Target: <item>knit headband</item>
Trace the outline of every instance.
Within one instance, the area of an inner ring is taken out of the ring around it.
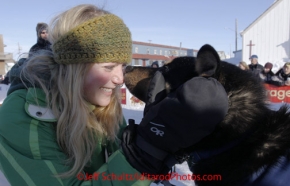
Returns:
[[[114,62],[119,63],[127,63],[131,62],[132,49],[132,45],[131,34],[129,30],[120,18],[112,14],[107,14],[102,16],[91,19],[74,28],[67,33],[54,43],[52,47],[55,61],[59,64],[89,63],[93,62],[96,63]]]

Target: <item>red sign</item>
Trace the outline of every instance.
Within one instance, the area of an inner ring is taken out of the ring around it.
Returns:
[[[265,87],[267,91],[267,95],[269,99],[270,102],[277,103],[285,102],[286,103],[290,103],[290,86],[276,86],[268,84],[265,84]]]
[[[280,86],[280,87],[268,84],[265,84],[265,87],[267,91],[267,95],[269,99],[270,102],[275,103],[280,103],[284,102],[286,103],[290,103],[290,86]],[[121,88],[121,104],[127,105],[126,104],[126,88]],[[133,95],[131,98],[131,102],[136,103],[142,102],[136,98]]]
[[[121,88],[121,104],[126,104],[126,88]]]

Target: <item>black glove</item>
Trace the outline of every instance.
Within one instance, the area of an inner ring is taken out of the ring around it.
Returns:
[[[210,134],[215,128],[218,123],[222,121],[228,110],[228,97],[223,87],[216,79],[209,77],[208,78],[202,77],[194,77],[186,82],[174,91],[170,93],[162,100],[154,100],[149,109],[145,107],[146,112],[141,122],[137,133],[149,142],[159,148],[171,153],[175,153],[180,150],[187,148],[198,142],[203,138]],[[158,97],[160,93],[155,93],[151,99],[151,100]],[[156,75],[161,82],[162,76],[157,73],[156,71]]]
[[[121,145],[124,153],[129,163],[136,169],[140,172],[142,173],[155,174],[167,174],[169,171],[172,165],[171,166],[167,166],[164,161],[164,157],[158,158],[155,157],[144,151],[138,145],[146,143],[146,140],[145,140],[139,136],[137,138],[137,129],[140,125],[135,124],[135,120],[129,119],[129,124],[125,129],[123,133]],[[146,144],[150,146],[153,153],[164,154],[164,156],[167,156],[168,154],[157,148],[155,148],[149,144]]]
[[[124,153],[131,165],[141,172],[156,174],[167,173],[174,164],[183,162],[188,155],[187,148],[192,146],[211,133],[215,128],[218,123],[222,121],[228,110],[228,97],[222,85],[214,78],[195,77],[187,81],[172,92],[166,92],[166,87],[165,80],[161,72],[157,71],[151,82],[148,95],[148,101],[145,108],[144,117],[138,127],[131,130],[129,125],[128,130],[124,132],[123,147]],[[135,131],[130,140],[127,140],[131,131]],[[146,164],[146,169],[143,168]]]

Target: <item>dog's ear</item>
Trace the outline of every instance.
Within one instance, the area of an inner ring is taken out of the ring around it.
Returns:
[[[206,44],[207,45],[203,45],[198,52],[195,65],[196,72],[197,72],[199,76],[209,77],[210,76],[214,76],[216,72],[219,68],[220,64],[220,59],[218,54],[216,50],[210,45]]]

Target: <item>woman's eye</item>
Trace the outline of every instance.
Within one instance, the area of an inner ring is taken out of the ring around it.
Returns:
[[[109,70],[113,70],[114,66],[105,66],[105,69]]]

